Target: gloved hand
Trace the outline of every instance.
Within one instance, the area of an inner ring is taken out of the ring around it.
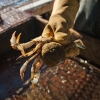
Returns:
[[[79,6],[78,1],[76,0],[55,0],[53,10],[48,23],[44,29],[43,33],[42,34],[43,37],[50,37],[50,36],[54,37],[55,41],[64,45],[69,44],[71,42],[70,38],[71,36],[70,31],[69,29],[73,27],[73,25],[74,19],[78,10]]]
[[[64,56],[64,54],[63,57],[61,56],[62,54],[60,54],[60,57],[57,56],[57,53],[55,56],[56,47],[54,53],[52,52],[50,55],[48,52],[53,49],[53,46],[51,50],[51,48],[45,52],[43,52],[43,54],[42,55],[46,64],[50,66],[52,65],[53,66],[52,64],[55,60],[55,64],[57,59],[58,62],[59,57],[61,60],[65,60],[63,59],[60,58],[63,58],[76,56],[79,55],[80,51],[80,47],[81,48],[85,49],[83,48],[85,47],[81,40],[75,41],[73,40],[76,40],[82,37],[81,36],[78,32],[74,31],[76,30],[71,29],[73,26],[74,19],[78,10],[79,4],[77,0],[55,0],[53,10],[48,23],[44,29],[43,34],[42,32],[42,37],[44,37],[49,38],[50,36],[53,37],[54,41],[64,46],[64,45],[68,45],[64,47],[65,51],[65,57]],[[44,50],[48,49],[48,48],[47,44]],[[50,42],[48,45],[51,47]],[[60,51],[60,53],[62,52],[64,53],[63,51]],[[50,59],[50,61],[46,60],[49,59]],[[55,45],[54,42],[53,45]],[[43,49],[41,50],[43,51]]]

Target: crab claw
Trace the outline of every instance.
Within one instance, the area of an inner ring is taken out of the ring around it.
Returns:
[[[17,36],[16,43],[17,44],[19,44],[19,40],[20,40],[21,33]]]
[[[12,36],[10,40],[11,45],[13,49],[16,49],[17,48],[16,43],[16,36],[15,38],[16,30],[12,35]]]
[[[13,49],[20,49],[18,47],[21,34],[21,33],[17,36],[17,40],[15,36],[16,32],[16,30],[12,35],[11,39],[10,40],[11,45]]]
[[[12,36],[10,40],[11,45],[13,49],[15,49],[20,50],[23,56],[25,57],[26,55],[24,51],[24,45],[20,44],[19,43],[20,38],[21,34],[21,33],[16,37],[18,38],[15,37],[16,31],[12,34]]]

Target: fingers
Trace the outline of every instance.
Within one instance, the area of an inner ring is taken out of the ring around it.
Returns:
[[[54,37],[55,41],[63,45],[66,45],[70,43],[70,35],[66,33],[62,32],[57,32]]]
[[[26,53],[25,54],[26,57],[30,56],[40,49],[42,45],[40,42],[39,44],[37,44],[35,48],[33,50]],[[24,54],[24,52],[22,51],[23,56]]]
[[[42,35],[43,37],[47,37],[47,38],[51,36],[54,37],[54,33],[52,29],[51,25],[47,24],[44,29]]]

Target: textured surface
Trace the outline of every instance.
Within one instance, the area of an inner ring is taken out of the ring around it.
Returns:
[[[8,6],[18,7],[23,5],[37,1],[39,0],[0,0],[0,9],[2,9]]]
[[[80,59],[80,62],[78,62],[73,59],[66,59],[66,62],[63,64],[61,64],[52,68],[42,67],[42,73],[38,83],[35,87],[33,91],[29,82],[30,81],[26,81],[30,76],[30,69],[32,62],[28,65],[27,71],[25,72],[25,83],[23,84],[20,78],[19,71],[20,68],[23,63],[25,62],[26,58],[16,61],[15,59],[18,57],[19,53],[20,52],[12,51],[4,55],[7,55],[2,57],[0,60],[0,100],[5,100],[5,98],[7,98],[6,100],[12,100],[17,98],[17,100],[33,100],[34,97],[34,100],[100,100],[100,72],[99,70],[95,70],[91,65],[85,66],[87,65],[87,61],[82,61],[84,60]],[[80,63],[81,61],[83,64]],[[14,96],[12,95],[15,94]],[[46,69],[48,70],[45,70]]]
[[[34,100],[41,100],[42,97],[42,100],[100,100],[100,81],[99,77],[100,77],[99,73],[92,68],[91,66],[87,67],[84,66],[78,63],[77,62],[70,59],[67,59],[65,63],[55,67],[47,70],[46,73],[42,74],[41,78],[40,79],[38,84],[32,92],[31,89],[26,90],[26,92],[24,92],[22,98],[28,98],[25,100],[33,100],[34,97]],[[20,100],[22,100],[21,98]],[[86,64],[86,61],[85,62]]]
[[[23,94],[19,96],[21,98],[19,100],[23,100],[22,98],[26,98],[26,100],[33,100],[34,97],[34,100],[41,100],[42,97],[42,100],[99,100],[100,98],[100,78],[99,80],[100,75],[96,72],[91,67],[89,68],[83,67],[78,64],[78,63],[73,61],[69,59],[67,59],[65,63],[66,64],[60,65],[52,69],[48,69],[41,77],[38,84],[35,88],[36,89],[32,90],[28,88]],[[18,96],[16,97],[17,99],[18,97]]]
[[[10,7],[6,8],[1,11],[1,17],[3,21],[0,25],[0,35],[3,31],[4,32],[10,28],[11,28],[15,26],[19,25],[24,22],[28,20],[31,16],[31,15],[24,12],[21,12],[14,8]]]

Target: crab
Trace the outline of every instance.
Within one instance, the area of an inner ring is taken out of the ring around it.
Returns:
[[[67,45],[63,45],[59,43],[56,42],[53,37],[46,38],[41,36],[38,37],[33,39],[30,41],[26,43],[19,44],[19,41],[21,34],[18,35],[17,40],[15,36],[16,32],[16,30],[12,35],[11,40],[10,40],[12,48],[15,49],[16,49],[21,51],[22,55],[18,57],[18,59],[24,57],[32,56],[22,65],[22,67],[20,69],[20,75],[23,82],[24,80],[24,74],[27,68],[28,63],[32,60],[35,59],[32,65],[31,70],[31,77],[32,87],[34,87],[34,84],[37,83],[40,76],[40,69],[43,64],[44,63],[50,67],[52,67],[56,65],[64,62],[67,56],[68,57],[72,57],[79,54],[79,48],[84,49],[85,47],[83,43],[80,39],[74,41],[74,42]],[[35,44],[37,46],[30,51],[26,53],[25,54],[25,49],[31,48],[30,47]]]
[[[80,51],[80,49],[85,49],[85,45],[83,43],[79,38],[80,36],[78,32],[77,32],[71,28],[73,24],[74,18],[78,9],[77,6],[77,1],[71,0],[65,0],[59,1],[61,0],[55,0],[55,2],[59,2],[58,3],[54,3],[54,7],[48,23],[45,27],[41,36],[35,38],[30,41],[25,43],[21,43],[21,45],[19,42],[21,34],[20,32],[16,39],[15,33],[16,35],[16,31],[13,33],[10,41],[12,48],[15,49],[20,50],[22,55],[19,58],[31,56],[22,66],[20,70],[20,75],[23,82],[24,80],[24,72],[26,71],[28,63],[32,60],[35,59],[32,65],[31,70],[31,77],[32,87],[34,87],[34,84],[37,83],[40,76],[40,69],[44,62],[47,66],[51,67],[56,66],[56,65],[64,62],[67,57],[73,57],[79,55]],[[24,51],[32,46],[32,45],[36,45],[36,47],[31,50],[32,51],[26,52]],[[68,16],[68,12],[72,10],[73,7],[74,11],[73,13],[72,11],[72,16],[70,13]],[[77,38],[72,38],[74,37],[79,37]],[[65,3],[66,5],[62,4]],[[59,3],[59,5],[55,5],[58,4]],[[72,6],[71,4],[72,1]],[[64,6],[66,7],[63,7]]]

